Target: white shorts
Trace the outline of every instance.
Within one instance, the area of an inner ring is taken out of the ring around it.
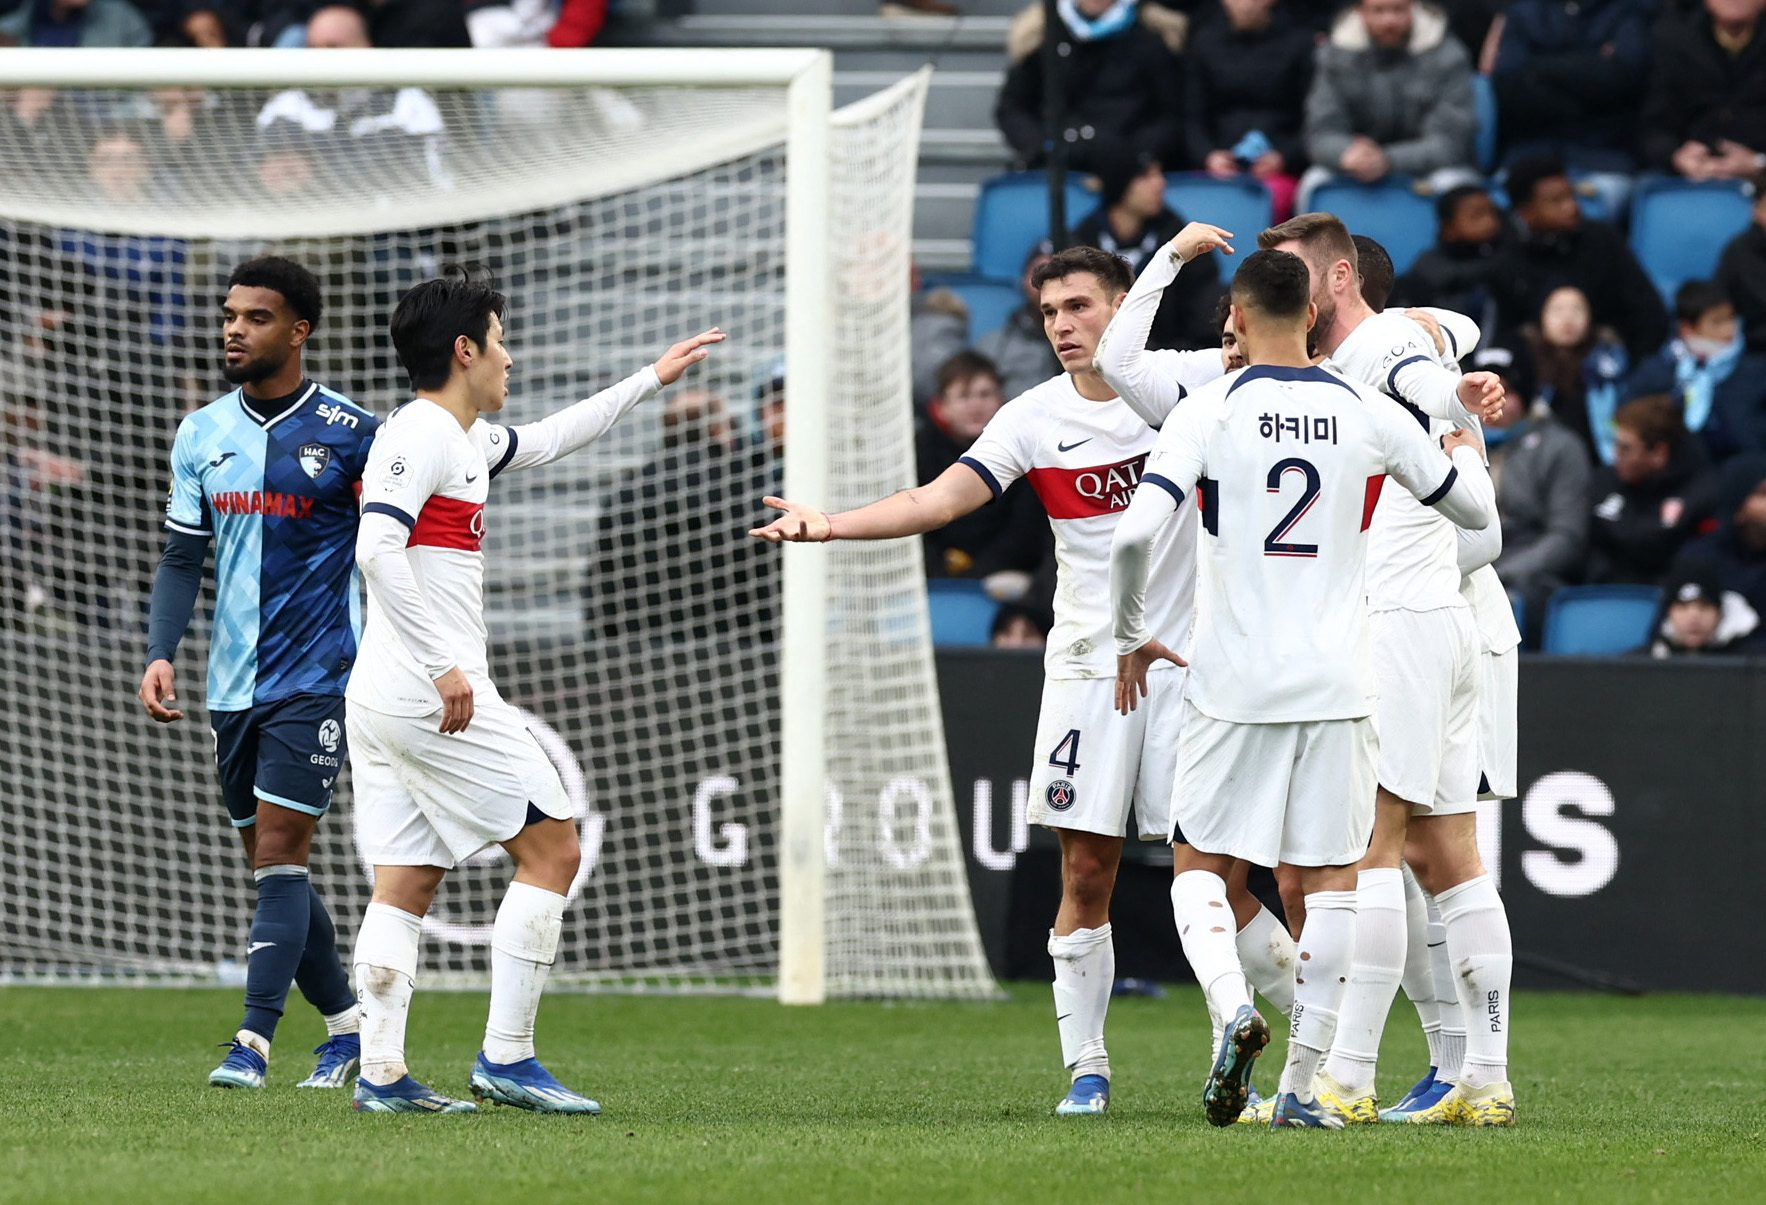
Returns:
[[[1172,838],[1205,853],[1233,856],[1270,868],[1282,862],[1303,866],[1348,866],[1365,856],[1374,826],[1378,721],[1374,718],[1290,723],[1239,723],[1206,716],[1191,707],[1184,716],[1172,808]]]
[[[1454,607],[1422,612],[1399,610],[1375,612],[1371,617],[1371,639],[1377,679],[1379,731],[1378,782],[1381,787],[1411,804],[1416,815],[1451,815],[1475,811],[1479,778],[1478,701],[1480,641],[1468,608]]]
[[[1517,749],[1518,649],[1511,648],[1501,653],[1483,652],[1479,654],[1478,731],[1479,761],[1483,777],[1479,798],[1484,799],[1507,799],[1516,797],[1518,790]]]
[[[501,699],[479,701],[466,731],[445,735],[439,732],[440,713],[417,717],[387,715],[351,702],[347,714],[358,848],[370,865],[435,866],[448,869],[487,846],[513,838],[528,824],[530,804],[548,817],[571,820],[574,813],[556,769],[535,740],[517,709]]]
[[[1051,679],[1044,683],[1026,817],[1034,825],[1126,837],[1132,814],[1141,840],[1166,840],[1179,728],[1182,722],[1187,670],[1175,667],[1148,673],[1148,696],[1126,717],[1115,712],[1115,678]]]

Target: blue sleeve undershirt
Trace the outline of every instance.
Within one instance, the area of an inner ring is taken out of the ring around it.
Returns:
[[[150,602],[147,662],[172,659],[193,615],[202,580],[209,538],[170,530],[155,579]]]

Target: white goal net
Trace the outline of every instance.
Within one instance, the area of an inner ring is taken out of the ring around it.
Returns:
[[[203,698],[209,586],[176,661],[184,724],[154,726],[135,701],[172,436],[180,416],[220,395],[218,308],[227,273],[244,257],[274,251],[309,265],[324,284],[326,310],[307,352],[307,375],[384,414],[406,395],[384,328],[399,294],[449,261],[484,264],[510,298],[509,345],[516,362],[507,421],[526,422],[623,377],[679,338],[715,323],[731,334],[708,362],[583,454],[497,482],[485,537],[493,670],[506,698],[528,712],[579,810],[584,857],[554,981],[685,990],[773,989],[785,943],[827,995],[986,995],[996,990],[980,948],[952,806],[917,549],[911,542],[779,550],[743,536],[785,479],[823,481],[831,509],[912,483],[906,296],[913,173],[925,79],[917,77],[830,118],[823,52],[442,52],[0,52],[0,78],[36,83],[0,95],[0,420],[4,425],[4,593],[0,603],[0,977],[224,978],[241,968],[252,882],[218,796]],[[429,922],[428,974],[476,983],[509,864],[492,852],[450,875]],[[347,779],[314,844],[313,871],[348,943],[368,897]],[[819,856],[793,871],[784,852],[791,827],[821,835]]]

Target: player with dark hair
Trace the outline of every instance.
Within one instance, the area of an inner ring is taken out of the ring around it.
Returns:
[[[239,387],[181,421],[173,447],[167,542],[151,597],[147,666],[137,695],[155,721],[177,722],[172,658],[193,614],[210,539],[216,543],[216,605],[207,698],[223,798],[254,870],[258,895],[249,939],[244,1017],[225,1059],[208,1077],[215,1086],[260,1088],[291,983],[324,1015],[329,1036],[304,1087],[345,1087],[358,1059],[356,1006],[335,945],[335,927],[308,873],[309,850],[318,819],[327,811],[345,754],[343,693],[358,645],[354,587],[357,487],[379,419],[303,375],[301,355],[323,311],[319,283],[305,267],[276,256],[238,264],[229,280],[222,312],[226,379]]]
[[[391,338],[416,394],[386,421],[367,462],[357,554],[367,580],[369,622],[348,698],[359,846],[374,868],[374,894],[358,933],[353,959],[362,1012],[362,1064],[353,1104],[361,1112],[471,1112],[475,1105],[436,1093],[410,1076],[404,1054],[406,1022],[417,973],[423,919],[447,870],[491,844],[501,844],[517,868],[492,925],[490,1009],[483,1046],[469,1077],[473,1096],[540,1112],[596,1113],[599,1104],[562,1086],[536,1059],[533,1034],[539,998],[559,943],[565,906],[580,865],[580,847],[564,785],[517,709],[502,699],[490,678],[483,601],[484,512],[490,481],[503,472],[549,463],[600,438],[631,408],[673,382],[725,337],[715,328],[672,346],[657,361],[609,388],[537,422],[509,427],[486,420],[504,406],[512,358],[502,342],[507,299],[485,282],[442,278],[415,286],[399,303],[391,319]]]

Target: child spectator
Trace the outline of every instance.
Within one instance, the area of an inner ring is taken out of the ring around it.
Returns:
[[[1665,393],[1679,401],[1687,430],[1700,434],[1713,460],[1722,460],[1739,450],[1766,451],[1766,357],[1745,352],[1735,308],[1721,286],[1709,281],[1691,281],[1679,288],[1675,302],[1677,335],[1655,356],[1639,365],[1627,382],[1626,397]]]
[[[1599,470],[1595,479],[1589,581],[1600,583],[1656,584],[1668,571],[1677,553],[1694,536],[1715,530],[1717,502],[1715,484],[1698,441],[1689,438],[1674,400],[1662,394],[1625,402],[1614,415],[1614,464]]]
[[[1612,329],[1594,326],[1588,298],[1578,289],[1567,286],[1551,290],[1540,308],[1537,321],[1522,332],[1535,364],[1540,400],[1603,462],[1612,463],[1612,418],[1629,362],[1623,345]]]
[[[1504,233],[1502,216],[1484,185],[1463,185],[1443,192],[1436,200],[1438,232],[1436,245],[1422,252],[1395,286],[1393,303],[1407,307],[1434,306],[1465,314],[1479,321],[1481,328],[1491,329],[1495,323],[1494,304],[1490,284]]]
[[[1733,301],[1740,317],[1748,349],[1751,353],[1766,354],[1766,169],[1752,176],[1751,184],[1753,195],[1752,224],[1725,246],[1720,259],[1716,279]]]
[[[1644,650],[1653,658],[1664,659],[1674,656],[1740,654],[1747,639],[1759,627],[1759,615],[1741,594],[1720,589],[1715,573],[1705,567],[1671,576],[1662,611],[1653,637]]]
[[[1220,0],[1220,15],[1204,21],[1189,39],[1187,59],[1186,138],[1190,160],[1215,177],[1226,178],[1248,173],[1263,181],[1272,194],[1276,222],[1291,216],[1297,177],[1306,165],[1301,135],[1305,100],[1312,76],[1314,44],[1311,30],[1297,26],[1275,0]]]

